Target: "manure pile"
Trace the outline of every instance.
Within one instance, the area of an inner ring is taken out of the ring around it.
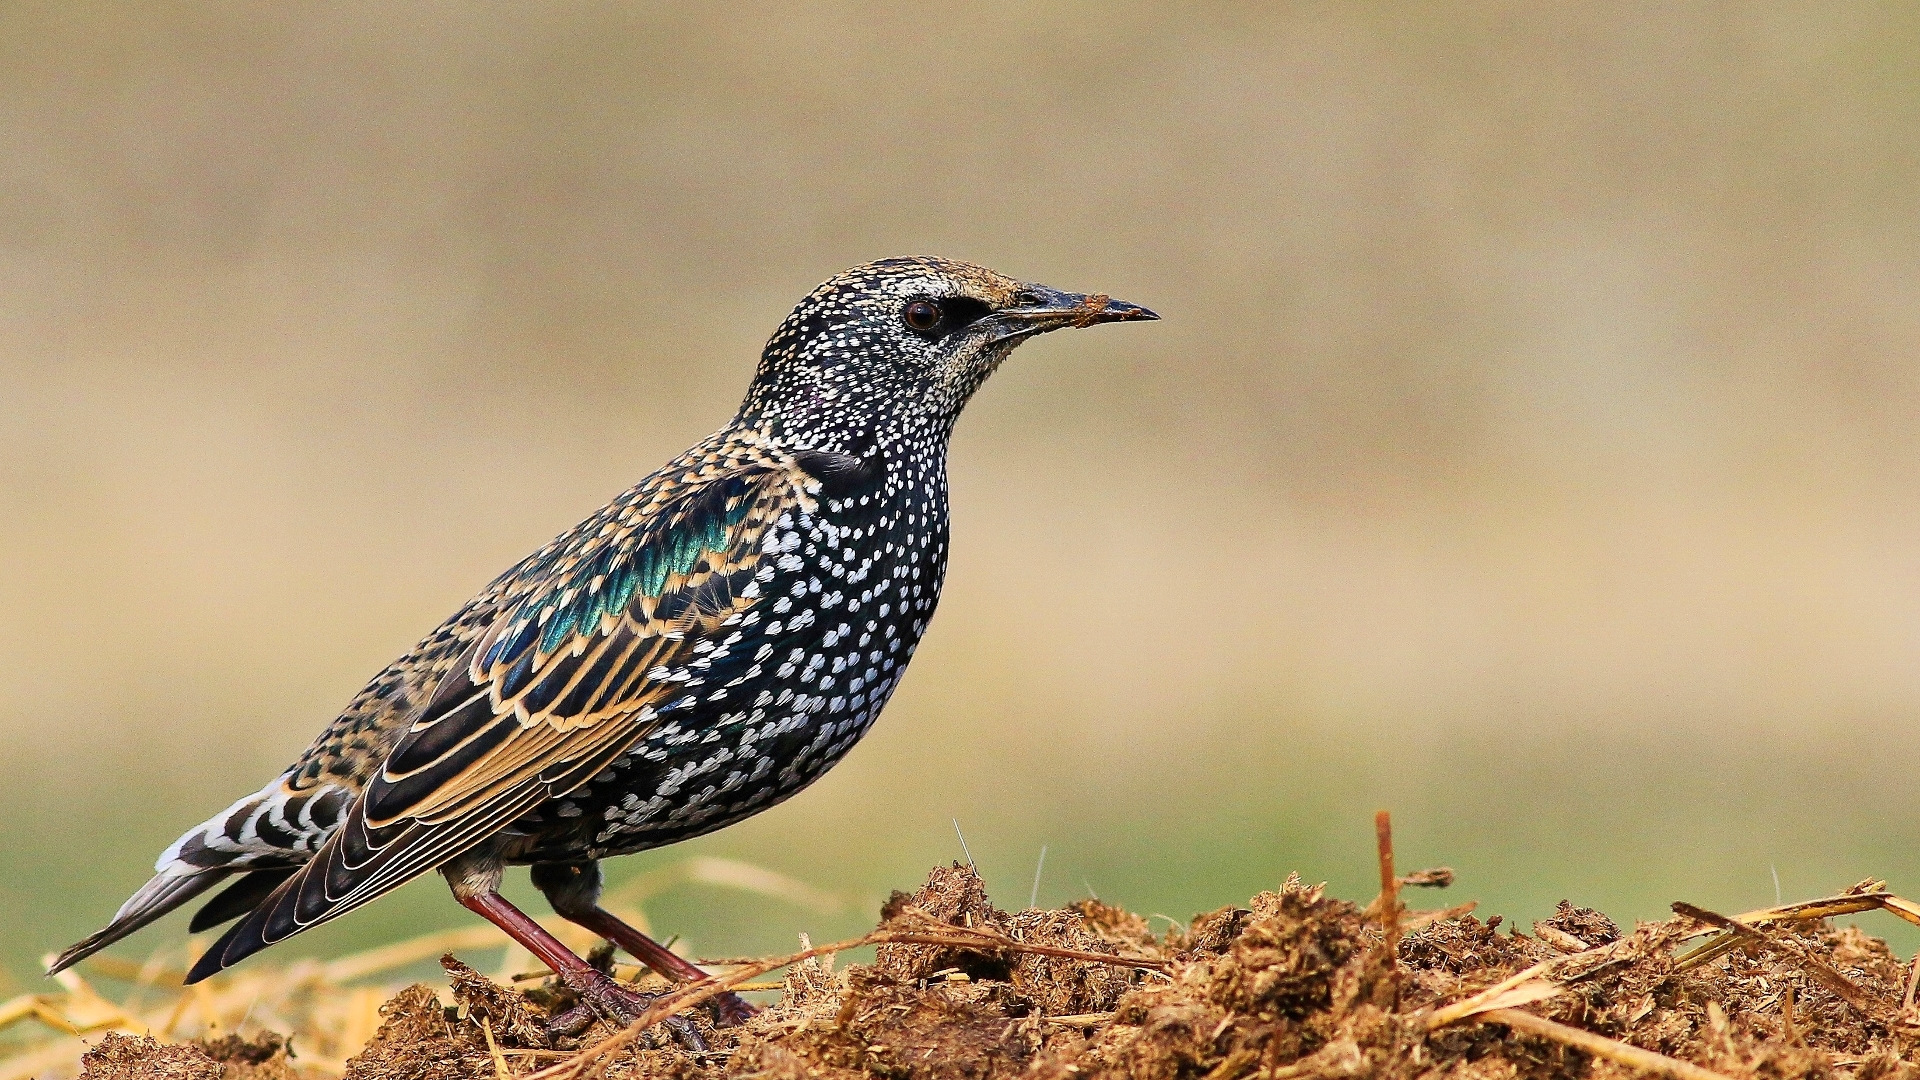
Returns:
[[[1157,937],[1141,917],[1089,899],[1061,909],[1008,913],[993,906],[974,872],[960,865],[936,869],[919,892],[894,896],[877,931],[858,940],[733,968],[722,982],[745,986],[784,966],[780,998],[745,1027],[715,1031],[697,1006],[686,1011],[709,1047],[694,1053],[661,1034],[600,1025],[575,1039],[549,1039],[543,1020],[571,1002],[551,981],[502,986],[447,956],[451,991],[416,984],[385,1001],[372,1040],[343,1063],[345,1080],[500,1080],[504,1077],[573,1078],[999,1080],[1243,1080],[1596,1078],[1914,1080],[1920,1029],[1911,970],[1880,941],[1828,917],[1877,908],[1920,923],[1920,910],[1870,881],[1835,897],[1728,918],[1679,904],[1674,918],[1623,931],[1601,913],[1563,903],[1555,916],[1523,930],[1460,908],[1410,913],[1399,903],[1399,885],[1446,883],[1444,870],[1384,880],[1388,887],[1364,909],[1297,880]],[[282,1035],[176,1043],[108,1032],[81,1061],[88,1080],[289,1080],[341,1075],[300,1058],[305,1033],[294,1032],[291,1049]],[[857,944],[878,944],[873,964],[835,966],[834,953]],[[654,1012],[694,1006],[711,986],[667,995]]]

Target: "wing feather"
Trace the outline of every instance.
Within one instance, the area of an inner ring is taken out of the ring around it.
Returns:
[[[188,981],[205,977],[276,941],[345,913],[467,850],[549,800],[574,789],[602,771],[672,710],[689,703],[688,675],[733,623],[761,599],[754,576],[770,555],[769,534],[784,513],[812,509],[821,487],[821,463],[831,455],[811,454],[805,460],[771,459],[679,477],[683,489],[630,513],[603,512],[508,575],[519,590],[436,689],[329,842],[201,958]]]

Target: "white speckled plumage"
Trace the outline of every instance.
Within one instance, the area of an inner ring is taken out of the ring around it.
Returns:
[[[502,865],[535,864],[535,879],[567,916],[592,925],[597,860],[699,835],[763,810],[818,779],[868,730],[898,683],[938,603],[948,549],[946,451],[953,424],[971,395],[1021,340],[1056,327],[1155,317],[1131,305],[1024,284],[977,266],[924,257],[875,262],[840,274],[813,291],[773,333],[742,407],[730,423],[507,572],[375,678],[281,777],[185,834],[159,860],[156,876],[102,932],[62,954],[63,968],[233,875],[240,880],[206,906],[199,922],[241,917],[194,970],[198,979],[279,940],[364,904],[419,873],[440,868],[464,903],[516,932],[490,905]]]

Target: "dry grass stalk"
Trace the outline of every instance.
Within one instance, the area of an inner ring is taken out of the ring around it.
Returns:
[[[1593,1056],[1605,1059],[1642,1073],[1674,1080],[1732,1080],[1723,1074],[1664,1055],[1515,1009],[1504,1008],[1481,1014],[1478,1018],[1485,1022],[1502,1024],[1513,1030],[1550,1039]]]
[[[1559,988],[1546,981],[1543,976],[1557,964],[1557,959],[1535,964],[1471,996],[1434,1011],[1427,1016],[1425,1022],[1428,1030],[1437,1030],[1493,1009],[1524,1003],[1507,999],[1506,994],[1522,993],[1523,985],[1531,988],[1524,992],[1530,1002],[1542,1000],[1558,993]]]
[[[1841,893],[1826,897],[1756,910],[1732,917],[1732,921],[1749,927],[1775,923],[1820,921],[1840,916],[1878,910],[1884,911],[1916,926],[1920,926],[1920,905],[1893,894],[1881,879],[1869,879]],[[1675,959],[1675,971],[1683,971],[1717,959],[1738,945],[1739,935],[1729,930]]]
[[[1465,916],[1478,909],[1478,901],[1469,901],[1449,908],[1424,911],[1403,911],[1399,924],[1399,930],[1402,935],[1416,931],[1438,923],[1451,921]]]
[[[1683,902],[1676,902],[1671,906],[1676,913],[1724,929],[1740,941],[1760,949],[1772,951],[1788,958],[1833,992],[1864,1017],[1880,1019],[1884,1010],[1880,1009],[1850,980],[1837,970],[1810,954],[1805,947],[1794,941],[1770,935],[1755,927]]]

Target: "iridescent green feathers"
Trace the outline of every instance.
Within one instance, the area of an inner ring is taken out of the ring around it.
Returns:
[[[541,777],[551,796],[567,785],[553,783],[576,763],[628,744],[685,695],[688,676],[664,678],[669,671],[697,672],[727,647],[727,628],[761,597],[754,577],[768,555],[767,532],[782,515],[807,509],[819,482],[790,460],[750,457],[691,472],[618,504],[525,562],[512,577],[528,587],[506,589],[513,600],[469,648],[470,659],[450,673],[395,747],[366,797],[368,823],[379,829],[406,818],[443,823],[478,809],[528,778]]]
[[[772,455],[738,442],[684,473],[669,472],[623,497],[495,582],[486,597],[498,614],[476,635],[390,753],[333,841],[222,939],[195,972],[212,972],[291,934],[351,910],[486,838],[505,823],[587,781],[673,710],[690,705],[702,671],[738,640],[737,625],[762,598],[756,574],[780,553],[768,534],[785,515],[810,512],[822,485],[821,474],[861,467],[832,455]]]
[[[780,470],[762,468],[730,474],[695,487],[657,519],[636,526],[617,518],[577,545],[539,554],[518,569],[517,576],[540,583],[538,591],[521,601],[473,666],[476,677],[497,681],[502,700],[514,698],[555,653],[583,647],[593,637],[610,633],[621,618],[632,617],[643,625],[682,614],[692,603],[672,603],[675,594],[693,590],[716,574],[740,568],[767,522],[764,515],[752,521],[771,481],[783,480]],[[776,492],[775,505],[783,506],[797,491]]]

